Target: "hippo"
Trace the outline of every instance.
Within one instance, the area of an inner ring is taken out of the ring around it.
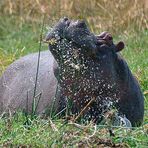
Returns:
[[[94,35],[89,29],[84,21],[74,21],[67,18],[63,18],[58,22],[48,34],[45,41],[49,44],[49,51],[45,51],[41,52],[40,68],[39,73],[37,89],[37,94],[42,94],[37,109],[37,114],[47,113],[54,101],[55,112],[61,112],[71,102],[71,113],[77,116],[90,101],[90,104],[83,114],[84,119],[93,120],[97,123],[101,121],[103,113],[111,106],[115,106],[120,114],[124,115],[131,122],[132,126],[139,126],[142,122],[144,109],[143,96],[138,83],[129,69],[127,64],[124,59],[117,53],[122,50],[124,46],[123,42],[119,42],[117,45],[113,44],[111,35],[105,32],[100,35]],[[7,110],[15,111],[18,109],[25,110],[28,103],[28,112],[32,111],[33,90],[35,79],[38,53],[28,55],[16,61],[9,66],[0,79],[0,111],[3,112]]]
[[[35,79],[36,77],[38,53],[33,53],[20,58],[14,62],[10,65],[8,67],[0,78],[0,114],[1,114],[8,111],[15,112],[18,110],[24,111],[25,112],[32,113],[32,106],[34,93]],[[36,95],[37,95],[41,94],[41,98],[38,104],[38,106],[36,110],[36,114],[48,114],[49,111],[53,102],[56,91],[57,85],[57,80],[55,76],[55,69],[57,69],[58,65],[55,59],[51,53],[50,51],[42,51],[40,55],[40,60],[39,71],[37,87]],[[56,107],[57,108],[58,108],[59,102],[57,98],[55,103]],[[39,99],[39,95],[36,99],[37,100]],[[28,102],[27,100],[28,97]]]
[[[54,27],[53,30],[48,33],[46,38],[46,42],[49,43],[49,49],[56,60],[59,66],[53,70],[57,79],[58,83],[56,98],[58,98],[60,106],[59,110],[64,110],[68,106],[72,115],[78,115],[83,113],[83,118],[88,120],[92,120],[97,123],[101,121],[104,113],[113,106],[118,110],[118,114],[127,118],[131,122],[132,126],[138,126],[142,124],[144,113],[144,98],[138,82],[131,72],[126,62],[119,53],[124,47],[123,42],[119,42],[116,46],[112,41],[112,37],[108,34],[104,33],[99,36],[97,36],[91,33],[85,22],[80,20],[76,21],[65,18],[59,21]],[[83,111],[83,110],[87,105],[87,109]]]
[[[8,67],[0,79],[0,113],[9,111],[8,110],[8,108],[11,112],[15,112],[18,110],[25,111],[26,110],[26,106],[28,106],[28,113],[32,113],[32,104],[33,100],[34,90],[36,71],[37,65],[38,53],[34,53],[29,55],[22,57],[14,62],[9,66]],[[36,95],[37,95],[41,93],[41,98],[38,105],[36,112],[36,114],[41,114],[45,112],[48,107],[52,104],[52,100],[54,97],[56,90],[57,85],[57,81],[54,75],[53,68],[54,66],[58,66],[52,54],[48,50],[46,51],[42,51],[40,55],[40,62],[38,79]],[[28,104],[27,101],[27,95],[28,97]],[[36,99],[38,100],[38,96]]]

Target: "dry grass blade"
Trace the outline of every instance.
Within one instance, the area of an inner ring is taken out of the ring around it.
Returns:
[[[68,124],[71,125],[75,126],[75,127],[83,130],[86,129],[90,128],[90,125],[84,126],[85,125],[81,125],[77,123],[75,123],[70,121]]]
[[[144,95],[147,95],[148,94],[148,90],[146,90],[145,92],[144,90]]]
[[[53,131],[58,132],[59,132],[56,126],[52,121],[53,120],[49,119],[50,125]]]
[[[95,97],[93,97],[88,103],[81,111],[78,115],[78,117],[77,115],[73,121],[74,122],[80,118],[80,117],[86,110],[95,99]]]
[[[84,138],[89,139],[93,137],[93,135],[94,137],[97,131],[97,125],[94,126],[94,131],[92,135],[87,135],[89,136]]]

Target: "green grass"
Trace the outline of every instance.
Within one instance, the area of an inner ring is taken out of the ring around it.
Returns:
[[[139,80],[142,90],[145,95],[145,113],[144,122],[142,127],[131,130],[127,130],[121,127],[117,127],[113,129],[115,137],[110,137],[109,133],[106,127],[97,126],[95,130],[93,123],[83,128],[83,125],[71,125],[67,123],[61,119],[57,119],[52,121],[52,123],[50,119],[42,119],[38,117],[32,121],[31,120],[31,125],[27,126],[25,125],[26,119],[22,113],[18,113],[12,117],[8,117],[0,118],[0,147],[16,147],[20,146],[37,147],[56,147],[89,146],[109,146],[134,147],[138,147],[146,148],[148,144],[148,84],[148,30],[144,30],[146,31],[132,33],[130,32],[121,34],[123,35],[114,34],[115,41],[121,40],[125,41],[126,47],[122,52],[123,57],[125,58],[128,63],[129,67]],[[32,24],[34,23],[21,23],[15,20],[17,18],[9,19],[6,17],[4,18],[0,17],[0,75],[6,67],[16,59],[24,55],[34,52],[38,52],[40,29],[40,23]],[[48,48],[45,44],[41,50],[45,50]]]
[[[112,128],[115,135],[115,137],[110,137],[108,130],[107,132],[107,127],[100,126],[96,126],[96,127],[92,124],[86,126],[75,124],[65,123],[64,120],[55,120],[51,121],[50,119],[46,119],[46,120],[38,118],[33,120],[30,126],[26,126],[25,123],[26,120],[23,114],[19,113],[18,112],[15,116],[7,118],[0,119],[0,146],[3,147],[9,147],[28,146],[35,147],[49,147],[53,146],[60,147],[64,146],[64,145],[68,147],[73,146],[87,146],[91,145],[95,147],[96,146],[101,146],[101,144],[105,146],[111,146],[116,145],[114,146],[133,147],[144,147],[148,144],[147,139],[148,137],[146,124],[144,127],[136,128],[132,130],[127,130],[121,127],[116,128]]]

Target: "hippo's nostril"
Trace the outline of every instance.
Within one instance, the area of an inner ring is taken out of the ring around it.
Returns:
[[[68,21],[68,18],[66,17],[64,17],[64,21]]]
[[[78,22],[78,26],[81,27],[85,27],[86,25],[85,21],[83,20],[79,21]]]

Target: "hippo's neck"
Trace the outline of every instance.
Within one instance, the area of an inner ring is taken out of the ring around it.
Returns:
[[[60,67],[59,78],[58,82],[61,87],[62,91],[62,95],[72,99],[77,101],[78,103],[81,99],[81,102],[85,102],[83,107],[92,99],[90,98],[96,97],[94,98],[101,97],[107,98],[105,97],[116,98],[117,96],[116,82],[114,84],[112,78],[107,79],[109,78],[104,77],[104,74],[101,69],[101,65],[100,65],[99,61],[94,61],[94,59],[87,57],[81,54],[80,56],[76,58],[66,59],[66,55],[64,62],[60,63]],[[116,99],[111,99],[114,100]],[[87,102],[86,100],[87,98]]]

